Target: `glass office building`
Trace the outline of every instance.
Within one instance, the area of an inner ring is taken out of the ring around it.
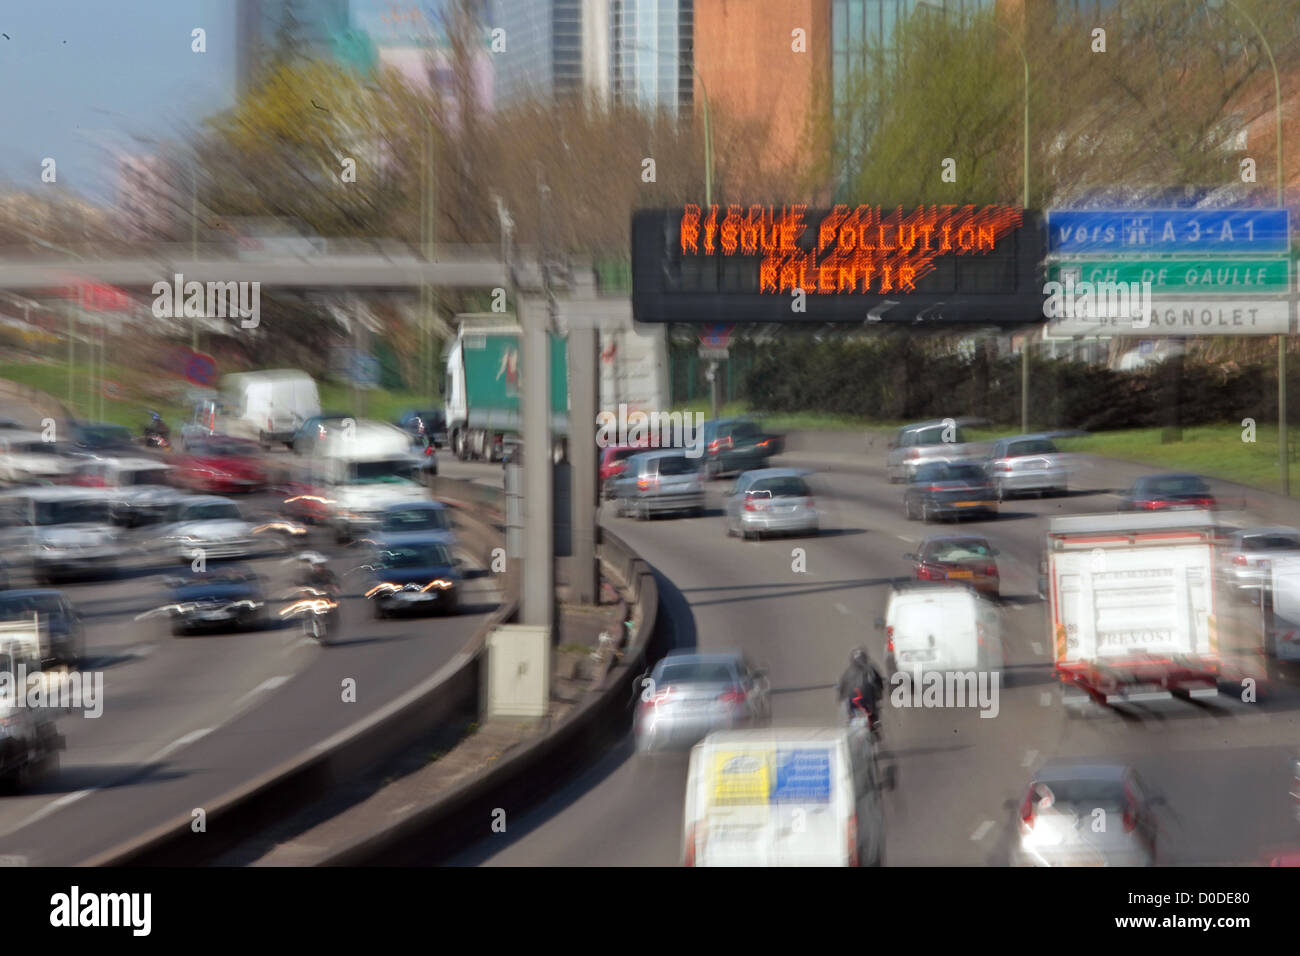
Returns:
[[[674,114],[690,115],[693,96],[693,0],[610,0],[610,57],[613,95],[618,101],[634,101],[646,110],[661,107]]]

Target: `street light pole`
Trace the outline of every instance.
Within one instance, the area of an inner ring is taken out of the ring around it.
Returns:
[[[1234,0],[1226,0],[1250,25],[1260,40],[1270,63],[1273,74],[1275,93],[1276,153],[1276,206],[1280,209],[1284,208],[1283,127],[1280,76],[1273,53],[1265,36],[1253,18]],[[1280,334],[1277,345],[1279,465],[1281,492],[1284,496],[1289,496],[1289,475],[1286,364],[1287,334]],[[1290,312],[1295,313],[1296,294],[1288,287],[1288,296],[1291,306]],[[1294,315],[1289,315],[1289,321],[1294,321]]]

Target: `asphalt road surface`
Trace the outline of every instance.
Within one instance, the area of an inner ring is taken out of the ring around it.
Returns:
[[[1234,684],[1210,702],[1171,702],[1076,719],[1065,715],[1050,668],[1045,606],[1036,595],[1037,568],[1049,516],[1114,511],[1118,498],[1099,489],[1123,487],[1142,469],[1090,461],[1079,468],[1069,497],[1009,501],[997,519],[966,524],[964,529],[986,535],[999,550],[1008,663],[996,718],[980,718],[978,710],[885,709],[883,762],[894,767],[897,786],[886,797],[887,865],[1006,865],[1013,829],[1008,800],[1019,800],[1031,770],[1047,758],[1084,757],[1130,762],[1168,802],[1158,813],[1158,865],[1256,863],[1272,849],[1300,845],[1300,829],[1290,795],[1292,760],[1297,750],[1300,697],[1292,683],[1256,703],[1243,703]],[[924,535],[953,529],[904,520],[901,486],[887,484],[880,462],[866,457],[786,455],[772,463],[820,468],[810,479],[824,516],[820,536],[746,542],[725,536],[718,507],[723,481],[710,487],[711,510],[700,518],[619,519],[607,505],[602,517],[661,574],[661,594],[681,620],[677,643],[706,650],[739,649],[771,670],[773,724],[831,724],[837,720],[834,686],[853,646],[864,641],[882,663],[885,640],[873,623],[884,611],[890,581],[909,578],[912,565],[902,558]],[[678,865],[681,855],[685,754],[634,757],[630,735],[541,805],[508,815],[505,833],[491,833],[452,862],[465,865]],[[452,464],[444,469],[496,483],[501,467]],[[1249,610],[1226,614],[1249,640]],[[796,547],[805,551],[806,572],[796,571]]]

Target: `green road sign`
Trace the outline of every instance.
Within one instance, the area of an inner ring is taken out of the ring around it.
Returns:
[[[1289,262],[1286,257],[1245,259],[1079,260],[1055,264],[1049,271],[1049,279],[1065,282],[1065,277],[1073,273],[1074,282],[1151,282],[1153,295],[1264,294],[1285,294],[1289,289]]]

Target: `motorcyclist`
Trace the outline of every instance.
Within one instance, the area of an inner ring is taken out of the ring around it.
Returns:
[[[337,577],[329,567],[324,556],[315,552],[304,552],[298,556],[298,569],[296,581],[299,587],[312,588],[325,592],[334,598],[339,592],[339,582]]]
[[[169,428],[158,412],[150,412],[150,421],[145,425],[144,433],[146,437],[159,437],[163,439],[169,439],[170,435]]]
[[[837,692],[850,720],[865,710],[873,727],[879,722],[879,702],[883,694],[884,682],[883,676],[871,661],[865,647],[859,646],[852,650],[848,667],[837,684]]]

